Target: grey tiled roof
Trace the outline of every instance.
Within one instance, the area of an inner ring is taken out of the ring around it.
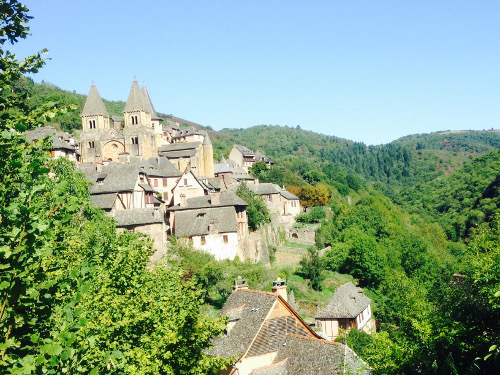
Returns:
[[[174,143],[163,145],[159,148],[160,153],[161,152],[166,152],[177,151],[193,149],[198,149],[201,142],[197,141],[198,142],[184,142]]]
[[[246,290],[238,290],[231,294],[221,310],[221,315],[225,315],[230,310],[236,309],[243,306],[240,318],[226,336],[215,338],[213,342],[214,347],[207,352],[212,355],[220,356],[224,358],[228,358],[235,355],[239,357],[246,353],[258,332],[271,308],[272,308],[278,297],[276,294]]]
[[[109,115],[94,83],[93,82],[91,87],[81,114],[81,116],[85,116],[102,115],[109,118]]]
[[[132,164],[119,164],[111,163],[109,166],[103,167],[102,172],[98,173],[90,168],[81,168],[87,179],[91,181],[94,185],[90,187],[91,194],[111,193],[125,191],[130,191],[134,189],[136,185],[140,171],[138,167]],[[102,179],[101,180],[99,184],[98,179]]]
[[[333,342],[289,334],[287,334],[285,343],[280,348],[274,362],[279,362],[286,359],[285,363],[288,375],[301,375],[305,374],[318,375],[330,375],[343,374],[345,369],[345,373],[352,374],[366,374],[370,373],[368,366],[351,350],[343,345]]]
[[[233,145],[244,155],[254,155],[254,152],[246,147],[241,145]]]
[[[371,303],[371,299],[363,294],[361,288],[357,288],[350,282],[343,285],[337,289],[326,307],[317,314],[316,318],[355,318]]]
[[[192,149],[187,149],[189,150],[169,151],[159,151],[159,154],[164,157],[169,158],[175,159],[176,158],[186,158],[191,157],[196,155],[197,151],[198,150]]]
[[[147,111],[150,113],[152,118],[158,118],[158,116],[151,101],[150,97],[145,84],[143,84],[142,93],[143,91],[144,100],[146,104],[147,108]]]
[[[287,369],[286,365],[287,359],[280,361],[264,367],[257,368],[250,373],[250,375],[288,375]]]
[[[269,158],[268,158],[263,154],[258,151],[255,154],[256,163],[257,162],[261,161],[267,163],[271,162]]]
[[[211,208],[207,208],[184,211],[180,211],[176,213],[175,218],[174,230],[176,236],[197,236],[208,235],[210,231],[210,225],[216,225],[217,229],[216,230],[217,233],[226,233],[237,232],[236,212],[234,207],[215,207]]]
[[[214,173],[231,173],[231,169],[226,164],[222,163],[216,163],[218,164],[214,164]]]
[[[254,184],[249,184],[246,186],[256,194],[261,195],[275,194],[279,194],[282,189],[277,185],[276,184],[268,183],[261,183],[256,185]]]
[[[160,223],[164,222],[164,218],[161,210],[156,209],[152,208],[143,208],[139,209],[129,209],[119,210],[115,211],[114,216],[118,227],[123,227],[141,225]]]
[[[128,112],[144,110],[146,111],[148,110],[144,95],[136,79],[134,79],[127,101],[123,112]]]
[[[118,194],[119,193],[109,193],[105,194],[91,195],[92,203],[96,206],[101,208],[102,209],[107,210],[111,210],[113,207]]]
[[[219,203],[214,205],[213,201],[213,197],[210,195],[206,195],[198,197],[187,199],[187,205],[183,207],[177,205],[169,208],[168,211],[176,211],[193,209],[213,207],[234,206],[247,206],[246,202],[235,194],[226,190],[225,192],[219,193]]]
[[[148,159],[148,160],[151,165],[156,169],[154,173],[155,177],[157,175],[163,177],[180,177],[183,173],[177,169],[167,158],[163,157],[156,157]]]
[[[281,190],[280,193],[282,196],[288,200],[299,200],[299,198],[293,194],[289,192],[286,190]]]
[[[76,147],[69,142],[73,141],[76,145],[77,142],[71,134],[64,132],[58,131],[54,128],[50,126],[45,126],[33,130],[25,131],[25,136],[29,143],[44,139],[46,137],[50,137],[52,140],[53,149],[62,149],[71,150],[75,151]]]

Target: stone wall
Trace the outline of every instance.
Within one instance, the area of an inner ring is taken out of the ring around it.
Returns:
[[[292,242],[299,243],[307,245],[315,245],[315,237],[316,231],[319,225],[315,226],[301,227],[294,227],[290,228],[287,232],[287,239]]]

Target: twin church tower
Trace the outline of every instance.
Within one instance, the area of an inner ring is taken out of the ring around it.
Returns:
[[[135,77],[125,106],[123,119],[119,117],[110,117],[96,87],[93,82],[81,115],[82,121],[82,131],[80,139],[80,149],[81,161],[85,163],[94,163],[104,161],[118,161],[120,153],[127,153],[132,156],[140,156],[147,159],[158,156],[158,149],[163,143],[163,137],[162,120],[155,111],[145,85],[141,89]]]

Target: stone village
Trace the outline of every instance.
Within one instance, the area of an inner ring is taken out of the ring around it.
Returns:
[[[227,160],[214,161],[212,144],[208,132],[161,118],[156,113],[145,85],[141,88],[134,78],[122,117],[110,117],[96,87],[93,83],[81,114],[82,130],[78,140],[69,134],[47,127],[27,132],[28,141],[35,141],[50,136],[53,141],[52,157],[66,157],[74,161],[92,184],[90,190],[93,203],[115,219],[118,231],[138,231],[149,235],[154,243],[153,262],[160,259],[167,253],[167,236],[174,236],[201,251],[210,253],[218,260],[238,258],[243,261],[269,262],[268,244],[279,241],[279,230],[296,237],[292,228],[296,216],[301,213],[300,199],[276,184],[260,183],[249,174],[249,169],[255,162],[273,163],[266,156],[240,145],[234,145]],[[233,293],[223,306],[221,313],[228,316],[229,322],[224,336],[216,339],[210,353],[225,357],[238,357],[225,374],[335,374],[345,372],[347,367],[350,373],[369,373],[369,367],[346,346],[333,341],[342,329],[356,328],[370,333],[374,328],[369,298],[351,283],[339,287],[328,305],[316,314],[314,332],[295,311],[296,304],[292,295],[288,298],[285,281],[279,279],[273,282],[273,293],[251,290],[243,278],[234,282]],[[245,184],[266,203],[272,217],[272,224],[253,233],[249,232],[245,201],[233,193],[241,182]]]

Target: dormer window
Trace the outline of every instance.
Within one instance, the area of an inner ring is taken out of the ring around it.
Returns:
[[[97,184],[99,185],[103,185],[104,183],[104,178],[98,178],[97,180]]]

